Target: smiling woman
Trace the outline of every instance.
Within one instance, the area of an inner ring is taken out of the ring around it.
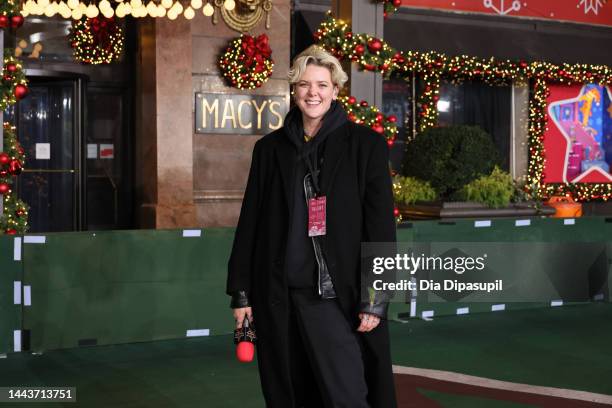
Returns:
[[[371,297],[362,298],[362,277],[360,272],[361,242],[396,242],[391,179],[388,169],[388,150],[386,140],[369,128],[350,122],[337,97],[347,78],[338,61],[319,47],[313,46],[298,55],[288,76],[295,104],[286,117],[282,128],[263,137],[255,144],[251,167],[228,268],[227,293],[231,295],[233,312],[237,327],[242,327],[245,318],[257,325],[258,364],[264,396],[268,407],[310,407],[393,408],[396,404],[391,365],[387,316],[388,299],[384,293],[374,291]]]

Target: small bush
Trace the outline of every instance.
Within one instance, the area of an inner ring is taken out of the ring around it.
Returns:
[[[442,198],[450,198],[466,184],[481,176],[490,174],[494,167],[501,164],[500,156],[490,136],[477,126],[452,126],[431,128],[420,134],[411,142],[407,146],[403,167],[403,174],[429,182]]]
[[[409,205],[419,201],[431,201],[437,199],[437,193],[428,182],[425,182],[412,177],[404,177],[396,175],[393,180],[393,189],[395,202],[399,204]]]
[[[501,170],[496,166],[491,174],[487,176],[483,176],[471,182],[463,187],[457,195],[463,200],[479,202],[491,207],[496,208],[507,206],[515,194],[515,187],[511,175]]]

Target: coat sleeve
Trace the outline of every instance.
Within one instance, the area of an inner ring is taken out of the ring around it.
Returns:
[[[395,256],[396,229],[395,220],[393,213],[394,205],[391,176],[389,166],[389,149],[384,137],[376,135],[376,139],[366,166],[365,183],[365,191],[363,201],[363,213],[364,237],[366,242],[377,243],[386,243],[383,249],[384,256]],[[388,302],[392,296],[390,292],[373,291],[372,284],[374,277],[371,270],[366,268],[362,272],[362,284],[367,288],[369,301],[361,301],[360,312],[375,314],[383,319],[387,317]],[[377,275],[376,279],[381,279],[385,281],[393,281],[395,277],[395,271],[387,271],[382,275]]]
[[[226,293],[232,296],[231,308],[250,306],[248,295],[251,286],[252,272],[252,263],[259,213],[262,192],[260,187],[262,178],[261,153],[260,143],[258,142],[254,145],[250,169],[238,223],[235,233],[232,249],[228,264],[228,272]]]

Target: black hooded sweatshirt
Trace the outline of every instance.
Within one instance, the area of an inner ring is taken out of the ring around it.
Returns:
[[[289,203],[292,208],[292,216],[289,225],[285,266],[288,273],[288,287],[293,288],[310,288],[316,285],[317,264],[311,239],[308,235],[308,211],[303,184],[304,178],[308,173],[318,174],[323,164],[323,156],[327,137],[334,131],[347,122],[347,115],[339,102],[333,101],[323,119],[322,126],[315,136],[309,142],[305,143],[301,111],[296,107],[292,108],[287,115],[284,122],[285,133],[296,149],[297,154],[293,172],[293,203]]]

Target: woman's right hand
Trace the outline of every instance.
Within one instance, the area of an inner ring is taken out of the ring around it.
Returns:
[[[239,308],[233,309],[233,314],[236,324],[236,328],[238,329],[242,328],[242,327],[245,317],[248,318],[250,324],[251,323],[253,322],[252,312],[252,308],[250,307],[245,307],[243,308]]]

